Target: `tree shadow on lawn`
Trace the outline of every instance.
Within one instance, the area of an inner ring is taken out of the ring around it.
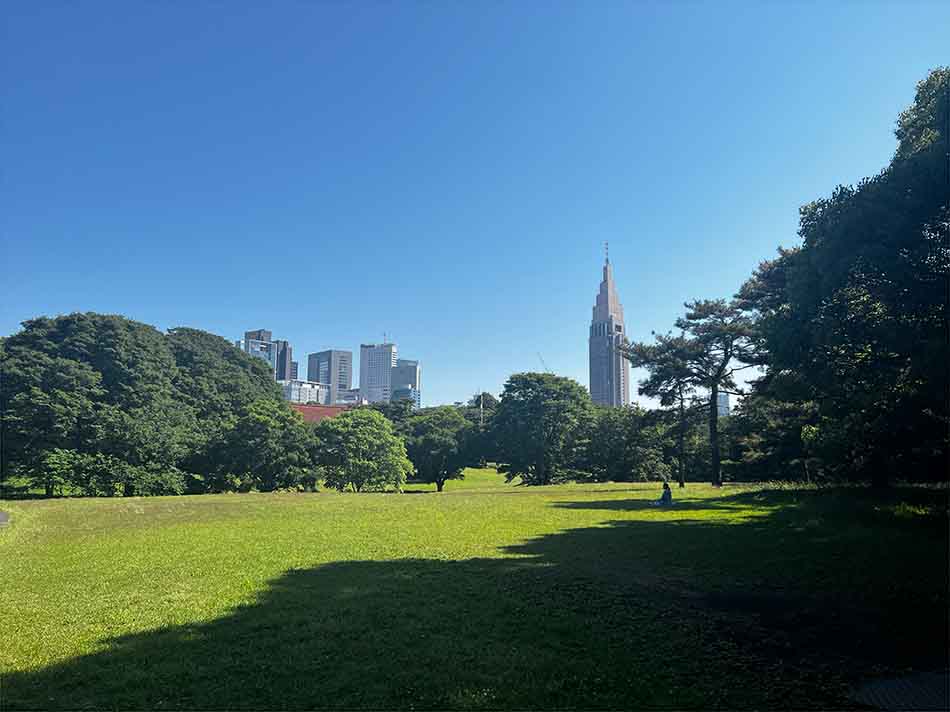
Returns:
[[[774,510],[778,509],[798,511],[787,518],[794,520],[806,512],[813,517],[829,517],[850,526],[858,522],[876,525],[886,524],[895,517],[916,518],[942,528],[946,527],[948,507],[948,491],[914,486],[893,487],[881,492],[868,487],[850,487],[844,486],[815,489],[763,489],[743,491],[714,498],[689,498],[688,490],[678,498],[674,495],[673,505],[669,507],[657,507],[654,499],[633,498],[602,500],[561,501],[554,505],[561,508],[624,511],[648,510],[666,512],[707,510],[732,511],[756,509]]]
[[[4,709],[95,708],[155,709],[454,708],[821,708],[851,706],[844,697],[847,684],[875,672],[945,662],[946,590],[934,568],[946,565],[938,542],[912,528],[907,535],[882,530],[891,551],[863,539],[864,548],[848,546],[854,561],[843,560],[843,549],[824,540],[833,525],[810,526],[793,538],[785,530],[803,515],[793,508],[778,508],[757,519],[733,525],[695,520],[618,522],[541,537],[506,551],[510,558],[443,561],[417,559],[339,562],[280,575],[254,602],[216,620],[105,640],[103,650],[42,669],[5,674],[2,692]],[[887,587],[910,576],[916,586]]]

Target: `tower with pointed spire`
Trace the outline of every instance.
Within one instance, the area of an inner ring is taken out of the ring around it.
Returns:
[[[628,405],[629,401],[629,364],[617,348],[625,336],[623,309],[616,291],[608,252],[605,256],[603,276],[593,310],[589,341],[589,369],[591,398],[596,404],[615,407]]]

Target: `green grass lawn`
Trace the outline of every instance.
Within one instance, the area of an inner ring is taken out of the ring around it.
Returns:
[[[472,708],[745,707],[822,708],[846,705],[846,688],[856,681],[912,669],[936,669],[947,664],[947,492],[902,488],[881,499],[864,490],[777,490],[689,485],[672,511],[649,507],[657,485],[605,484],[529,488],[506,485],[494,471],[471,471],[464,482],[450,482],[442,495],[425,485],[409,485],[407,494],[266,494],[1,502],[12,522],[0,530],[0,708],[244,709],[343,708]]]

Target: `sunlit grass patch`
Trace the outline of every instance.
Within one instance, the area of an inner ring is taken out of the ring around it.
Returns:
[[[941,494],[918,489],[881,500],[866,492],[695,486],[674,490],[675,507],[656,509],[657,484],[611,483],[534,488],[506,485],[498,472],[474,470],[439,494],[262,494],[130,499],[3,502],[12,524],[0,530],[0,624],[4,709],[102,707],[133,709],[306,708],[443,708],[773,706],[820,707],[840,704],[847,682],[874,671],[945,662],[947,537],[925,512],[942,511]]]

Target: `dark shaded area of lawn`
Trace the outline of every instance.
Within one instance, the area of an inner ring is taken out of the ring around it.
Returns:
[[[936,669],[947,664],[947,493],[908,489],[881,500],[854,489],[847,492],[751,492],[696,505],[696,519],[621,522],[544,537],[507,552],[524,557],[451,561],[417,560],[341,562],[282,575],[255,602],[211,623],[162,630],[110,640],[109,649],[34,672],[5,675],[2,688],[3,708],[243,709],[362,708],[802,708],[852,707],[843,696],[854,681],[913,668]],[[700,508],[770,507],[762,517],[730,525],[702,519]],[[624,509],[632,502],[564,502],[558,506]]]

